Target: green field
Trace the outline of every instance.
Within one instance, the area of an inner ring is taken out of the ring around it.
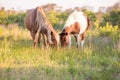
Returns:
[[[0,80],[120,80],[120,40],[117,38],[112,38],[108,36],[98,36],[95,31],[88,32],[86,38],[84,48],[82,51],[80,48],[78,50],[75,46],[74,38],[73,41],[73,45],[70,49],[66,48],[63,48],[59,47],[59,49],[49,48],[47,49],[42,46],[38,48],[33,48],[32,45],[32,40],[28,30],[24,29],[21,29],[13,25],[12,26],[14,27],[9,29],[2,26],[0,26]]]

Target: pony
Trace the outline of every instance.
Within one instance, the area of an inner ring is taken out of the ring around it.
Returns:
[[[51,45],[55,47],[58,47],[59,40],[59,36],[57,32],[56,32],[47,18],[42,8],[43,7],[37,7],[37,8],[29,10],[26,15],[24,19],[24,24],[26,28],[30,31],[33,41],[33,46],[36,47],[38,45],[39,46],[41,38],[42,35],[44,40],[44,45],[47,46],[47,45]]]
[[[90,20],[84,12],[78,11],[74,10],[76,11],[74,11],[69,15],[63,28],[61,33],[60,34],[60,38],[61,46],[64,47],[66,46],[71,47],[71,35],[75,35],[74,36],[76,40],[77,47],[79,47],[81,42],[81,46],[83,48],[85,36],[86,35],[86,31],[90,28],[91,22]]]

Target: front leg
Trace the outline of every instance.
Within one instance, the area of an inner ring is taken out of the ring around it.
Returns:
[[[43,32],[42,36],[43,35],[44,47],[48,48],[48,44],[47,37]]]
[[[39,33],[38,40],[38,46],[40,46],[41,42],[41,35],[43,34]]]
[[[48,42],[51,46],[53,44],[51,38],[51,32],[49,31],[47,31],[47,36]]]
[[[36,47],[37,42],[36,37],[37,36],[35,32],[36,31],[31,30],[33,31],[30,32],[32,37],[33,43],[33,47]]]
[[[77,33],[76,38],[77,48],[79,48],[80,44],[80,35],[78,34]]]
[[[72,44],[71,41],[71,35],[68,35],[68,47],[70,48]]]
[[[36,33],[35,38],[37,46],[39,46],[41,35],[41,26],[39,26],[38,31]]]

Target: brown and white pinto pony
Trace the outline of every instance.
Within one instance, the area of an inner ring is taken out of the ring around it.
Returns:
[[[81,42],[81,48],[83,48],[85,36],[86,31],[90,28],[90,23],[91,23],[87,16],[85,16],[87,15],[82,12],[76,11],[76,10],[69,15],[67,20],[65,24],[61,33],[60,32],[60,36],[61,46],[64,47],[66,46],[71,47],[71,35],[75,35],[74,36],[76,40],[77,46],[78,48],[80,46],[80,42]]]
[[[46,16],[42,8],[41,7],[37,7],[37,8],[29,10],[26,15],[24,20],[24,24],[26,28],[30,31],[34,44],[34,48],[38,43],[38,47],[40,43],[41,36],[43,36],[44,41],[44,45],[47,46],[49,44],[55,46],[53,47],[57,47],[59,42],[59,36],[55,30],[53,28],[51,24],[46,17]]]

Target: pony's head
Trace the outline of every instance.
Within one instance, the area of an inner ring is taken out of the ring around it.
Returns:
[[[59,43],[59,36],[57,32],[53,31],[52,33],[51,31],[51,39],[53,44],[51,45],[54,47],[58,47]]]
[[[64,47],[68,45],[68,33],[60,33],[60,42],[62,47]]]

